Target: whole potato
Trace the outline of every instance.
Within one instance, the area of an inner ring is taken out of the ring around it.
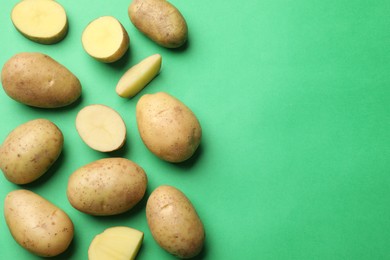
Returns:
[[[150,151],[160,158],[167,161],[176,163],[185,161],[193,155],[200,143],[202,134],[202,130],[199,121],[191,110],[179,100],[172,96],[163,92],[152,94],[145,94],[139,100],[136,106],[136,118],[139,132],[142,140]]]
[[[146,207],[146,215],[148,224],[153,237],[160,246],[168,252],[181,258],[190,258],[199,254],[203,247],[205,239],[205,234],[204,227],[195,209],[189,199],[179,190],[174,187],[163,185],[154,190],[148,199]]]
[[[45,257],[50,257],[58,255],[62,253],[69,247],[74,235],[74,227],[72,222],[68,215],[62,210],[44,198],[33,192],[21,189],[10,192],[6,197],[4,203],[4,213],[6,223],[15,241],[27,250],[37,255]]]
[[[58,158],[62,151],[64,140],[61,130],[53,123],[46,119],[35,119],[18,126],[7,136],[0,148],[0,167],[5,177],[11,182],[18,184],[27,184],[41,177],[54,163]]]
[[[133,208],[143,197],[146,191],[147,183],[147,177],[143,169],[135,163],[125,158],[104,158],[88,164],[76,170],[70,177],[68,182],[67,193],[68,199],[72,206],[78,210],[87,214],[104,216],[120,214]]]
[[[19,102],[30,106],[44,108],[56,108],[66,106],[76,101],[81,94],[81,84],[77,77],[65,67],[47,55],[40,53],[34,53],[24,52],[15,55],[6,62],[2,70],[1,79],[4,90],[9,97]]]
[[[182,46],[187,41],[188,33],[187,24],[183,16],[177,8],[165,0],[133,0],[129,6],[128,11],[129,18],[136,28],[152,40],[163,47],[172,48],[176,48]]]

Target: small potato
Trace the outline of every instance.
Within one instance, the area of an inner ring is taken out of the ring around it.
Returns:
[[[129,6],[128,10],[128,14],[131,21],[136,28],[150,39],[163,47],[172,48],[177,48],[183,45],[187,41],[188,31],[187,24],[183,16],[178,9],[166,0],[133,0]]]
[[[11,15],[12,22],[17,30],[25,37],[33,41],[44,44],[53,44],[59,42],[66,36],[68,29],[68,22],[66,13],[63,7],[55,1],[51,0],[22,0],[14,6]]]
[[[190,258],[199,254],[203,247],[205,239],[205,234],[204,227],[195,209],[189,199],[179,190],[171,186],[162,185],[154,190],[148,199],[146,207],[146,215],[148,224],[153,237],[160,246],[168,252],[181,258]]]
[[[136,106],[136,117],[138,128],[141,138],[148,149],[158,157],[166,161],[175,163],[182,162],[188,159],[194,154],[200,143],[202,134],[202,130],[199,121],[191,110],[175,97],[163,92],[152,94],[145,94],[139,100]]]
[[[0,167],[6,178],[11,182],[18,184],[26,184],[34,181],[43,175],[54,163],[58,158],[62,151],[64,140],[62,132],[55,124],[48,120],[44,119],[36,119],[27,122],[15,128],[6,138],[0,148]]]
[[[1,79],[4,90],[9,97],[19,102],[30,106],[44,108],[56,108],[66,106],[76,101],[81,94],[81,85],[77,77],[62,65],[45,54],[39,53],[32,53],[24,52],[15,55],[6,62],[2,70]]]
[[[146,191],[147,183],[147,177],[143,169],[135,163],[127,159],[121,158],[104,158],[88,164],[78,169],[71,175],[68,182],[67,193],[68,199],[72,206],[78,210],[87,214],[104,216],[120,214],[129,210],[135,206],[143,197]]]
[[[4,212],[6,223],[14,239],[18,243],[24,248],[34,254],[45,257],[49,257],[56,256],[64,252],[68,247],[73,239],[74,233],[74,227],[72,222],[68,215],[62,210],[42,197],[28,190],[16,190],[9,193],[6,197],[4,203]]]

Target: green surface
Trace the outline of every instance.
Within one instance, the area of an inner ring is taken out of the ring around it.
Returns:
[[[109,226],[126,225],[145,231],[145,239],[137,259],[175,259],[154,243],[145,219],[145,199],[132,211],[116,217],[93,217],[80,213],[70,206],[65,194],[68,177],[77,168],[96,159],[111,156],[123,156],[136,162],[144,168],[149,178],[147,195],[160,184],[171,184],[182,190],[192,201],[204,223],[207,235],[205,247],[200,259],[390,259],[390,0],[367,1],[257,0],[228,2],[220,0],[210,1],[172,1],[183,13],[189,25],[189,42],[186,48],[174,51],[159,47],[139,33],[130,22],[127,13],[128,1],[60,1],[67,11],[70,29],[66,38],[58,44],[49,46],[33,43],[19,34],[11,24],[10,13],[15,1],[7,0],[0,3],[0,65],[14,54],[24,51],[44,52],[63,64],[78,76],[83,86],[82,99],[74,105],[63,109],[47,110],[28,107],[11,100],[0,88],[0,140],[4,139],[11,130],[28,120],[43,117],[54,121],[64,133],[65,143],[62,156],[52,169],[40,181],[24,186],[13,185],[0,176],[0,207],[8,191],[20,188],[28,188],[47,198],[67,212],[75,223],[75,238],[69,250],[58,259],[87,260],[87,249],[93,237]],[[165,91],[180,99],[192,109],[202,124],[204,136],[198,154],[189,162],[177,165],[164,162],[152,155],[140,140],[135,121],[135,105],[141,94]],[[122,151],[111,154],[95,152],[86,146],[77,134],[74,123],[77,112],[83,107],[95,103],[109,105],[121,114],[127,126],[128,140]],[[124,59],[112,65],[97,62],[85,53],[81,44],[81,32],[90,21],[102,15],[113,15],[121,21],[131,37],[130,50]],[[118,97],[114,90],[119,77],[131,66],[145,57],[158,52],[164,58],[161,74],[137,96],[129,100]],[[39,259],[15,244],[1,216],[0,227],[0,250],[2,259]]]

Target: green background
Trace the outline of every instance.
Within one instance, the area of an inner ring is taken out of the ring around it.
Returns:
[[[183,49],[170,50],[156,45],[136,30],[127,16],[128,1],[59,1],[66,9],[69,20],[69,33],[63,41],[54,45],[42,45],[29,41],[16,31],[10,19],[11,8],[18,1],[8,0],[0,3],[0,62],[1,66],[14,54],[25,51],[36,51],[46,53],[71,70],[80,80],[83,86],[82,99],[67,108],[48,110],[28,107],[11,100],[0,88],[0,140],[4,139],[11,130],[29,120],[41,117],[52,120],[63,131],[65,143],[62,155],[52,169],[39,180],[29,185],[19,186],[10,183],[0,175],[1,209],[6,194],[13,189],[27,188],[45,197],[68,213],[75,224],[75,238],[68,251],[58,259],[87,259],[88,246],[94,236],[110,226],[125,225],[144,231],[145,238],[137,259],[175,259],[159,247],[152,238],[145,219],[145,199],[134,209],[122,215],[111,217],[92,217],[79,212],[70,206],[65,193],[69,175],[79,167],[99,158],[121,156],[133,160],[145,169],[149,179],[146,198],[157,186],[164,184],[176,186],[190,198],[204,223],[207,235],[205,248],[198,259],[390,259],[390,1],[304,0],[193,1],[171,0],[188,21],[189,42]],[[203,138],[199,150],[190,161],[177,165],[161,161],[146,149],[139,136],[135,119],[135,104],[142,94],[164,91],[178,98],[193,110],[203,127]],[[124,148],[118,152],[105,154],[94,151],[86,146],[77,134],[74,123],[77,112],[84,106],[96,103],[109,105],[121,114],[127,126],[128,139]],[[131,38],[130,50],[123,59],[113,64],[98,63],[85,53],[81,44],[81,32],[90,21],[102,15],[113,15],[124,25]],[[155,52],[163,56],[162,72],[134,99],[123,99],[116,95],[115,86],[119,78],[128,68]],[[40,259],[22,249],[12,238],[1,215],[0,220],[0,253],[2,259]]]

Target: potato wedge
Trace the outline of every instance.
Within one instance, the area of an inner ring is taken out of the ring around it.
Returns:
[[[118,60],[125,54],[129,47],[130,40],[127,32],[120,22],[114,17],[110,16],[104,16],[96,19],[89,23],[83,32],[82,37],[82,43],[83,47],[88,54],[94,58],[102,62],[109,63],[114,62]]]
[[[76,120],[76,128],[83,141],[90,147],[95,150],[103,152],[109,152],[120,149],[126,141],[126,126],[120,115],[113,109],[104,105],[96,104],[84,107],[77,115]]]
[[[44,44],[53,44],[62,40],[66,35],[68,31],[68,19],[64,8],[60,4],[53,0],[23,0],[15,5],[11,13],[11,19],[16,29],[27,38],[33,41]]]
[[[161,54],[155,54],[146,58],[139,63],[130,68],[120,79],[116,87],[116,91],[118,95],[125,98],[129,98],[133,97],[145,87],[159,72],[161,67],[162,59]]]

